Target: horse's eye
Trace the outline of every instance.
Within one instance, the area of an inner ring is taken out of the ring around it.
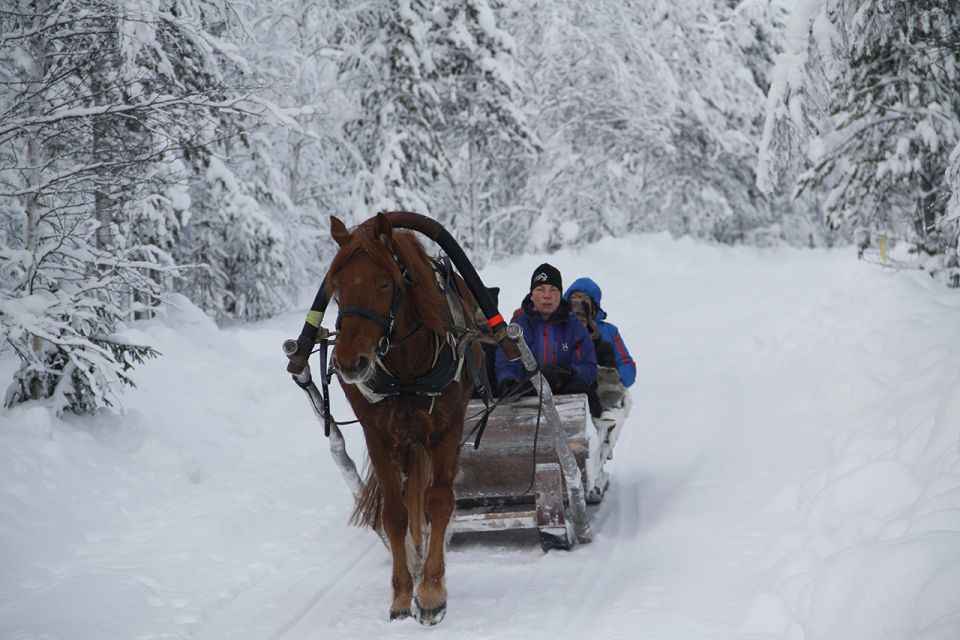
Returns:
[[[390,283],[388,282],[382,282],[378,287],[379,290],[385,292],[390,289]]]

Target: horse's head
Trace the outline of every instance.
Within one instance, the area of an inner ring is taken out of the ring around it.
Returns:
[[[374,361],[386,351],[393,331],[404,283],[393,243],[393,230],[386,217],[379,213],[374,219],[357,228],[352,232],[336,217],[331,216],[331,235],[341,248],[331,264],[328,276],[328,295],[338,302],[340,316],[338,320],[339,333],[332,355],[332,363],[346,383],[353,384],[368,380],[374,373]]]

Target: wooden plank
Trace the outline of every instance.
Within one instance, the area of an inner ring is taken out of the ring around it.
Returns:
[[[537,527],[537,514],[535,508],[526,508],[514,510],[457,510],[452,519],[450,526],[451,533],[479,532],[488,531],[501,531],[511,529],[531,529]]]
[[[481,441],[481,448],[514,447],[522,443],[532,444],[537,428],[537,417],[539,404],[537,398],[523,398],[513,403],[497,407],[490,416]],[[555,396],[555,404],[563,426],[569,437],[581,436],[587,422],[586,396],[581,395]],[[473,399],[467,409],[467,416],[472,418],[465,423],[465,434],[470,433],[478,420],[476,414],[483,410],[483,403]],[[546,420],[541,415],[540,430],[541,437],[546,431]],[[471,447],[475,438],[470,437],[468,440]]]
[[[542,529],[548,527],[565,528],[563,480],[560,465],[556,463],[537,464],[535,478],[534,489],[536,508],[536,525]]]
[[[512,404],[499,407],[491,416],[478,449],[473,449],[473,438],[468,438],[461,451],[460,470],[455,485],[459,504],[469,504],[478,500],[491,500],[497,498],[512,502],[532,501],[535,470],[537,464],[556,462],[553,438],[542,416],[538,430],[537,423],[538,400],[534,398],[524,398]],[[557,410],[578,464],[583,472],[588,451],[587,427],[594,428],[589,420],[585,395],[555,397]],[[468,417],[484,407],[479,401],[473,401],[468,409]],[[466,423],[465,433],[469,433],[478,418]]]

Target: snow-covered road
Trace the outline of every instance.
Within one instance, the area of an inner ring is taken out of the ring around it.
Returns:
[[[590,275],[604,287],[604,305],[639,363],[632,415],[616,448],[611,488],[601,505],[590,508],[595,542],[544,555],[535,540],[518,535],[454,538],[448,556],[449,611],[441,625],[427,630],[411,620],[389,623],[389,559],[375,534],[346,527],[351,501],[305,399],[284,373],[279,343],[300,329],[302,310],[255,325],[219,330],[186,303],[166,319],[130,328],[165,354],[136,372],[139,388],[122,396],[126,412],[58,421],[40,406],[0,412],[0,638],[7,640],[203,639],[270,640],[416,638],[452,639],[627,638],[942,639],[960,638],[960,448],[960,298],[917,273],[888,272],[856,261],[848,250],[765,250],[719,247],[656,235],[614,240],[548,257],[569,280]],[[485,270],[487,285],[499,285],[505,314],[520,302],[528,275],[543,258],[533,255]],[[0,373],[5,379],[16,363],[4,353]],[[347,434],[352,453],[360,455],[357,431]],[[334,398],[334,414],[349,414],[341,397]]]

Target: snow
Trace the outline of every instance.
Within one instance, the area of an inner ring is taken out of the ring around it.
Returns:
[[[918,273],[888,271],[856,261],[851,250],[733,249],[645,234],[546,256],[570,281],[584,274],[602,284],[605,307],[640,364],[632,413],[616,449],[610,492],[590,513],[596,541],[567,552],[542,553],[535,541],[521,536],[455,538],[448,553],[449,611],[440,626],[427,630],[411,620],[389,623],[389,559],[377,536],[345,525],[352,503],[305,398],[285,373],[279,343],[300,331],[304,309],[256,324],[219,329],[184,298],[175,299],[164,319],[132,323],[126,336],[164,353],[133,372],[138,388],[122,393],[123,410],[57,420],[47,407],[33,405],[0,412],[0,637],[11,640],[383,638],[661,638],[878,639],[947,640],[960,636],[960,324],[960,298]],[[482,273],[487,284],[501,286],[501,312],[510,313],[526,291],[527,275],[545,256],[531,255],[492,265]],[[0,377],[8,380],[17,362],[8,352],[0,357]],[[333,398],[333,414],[347,420],[349,412],[339,392]],[[348,448],[360,458],[359,433],[347,427]]]

